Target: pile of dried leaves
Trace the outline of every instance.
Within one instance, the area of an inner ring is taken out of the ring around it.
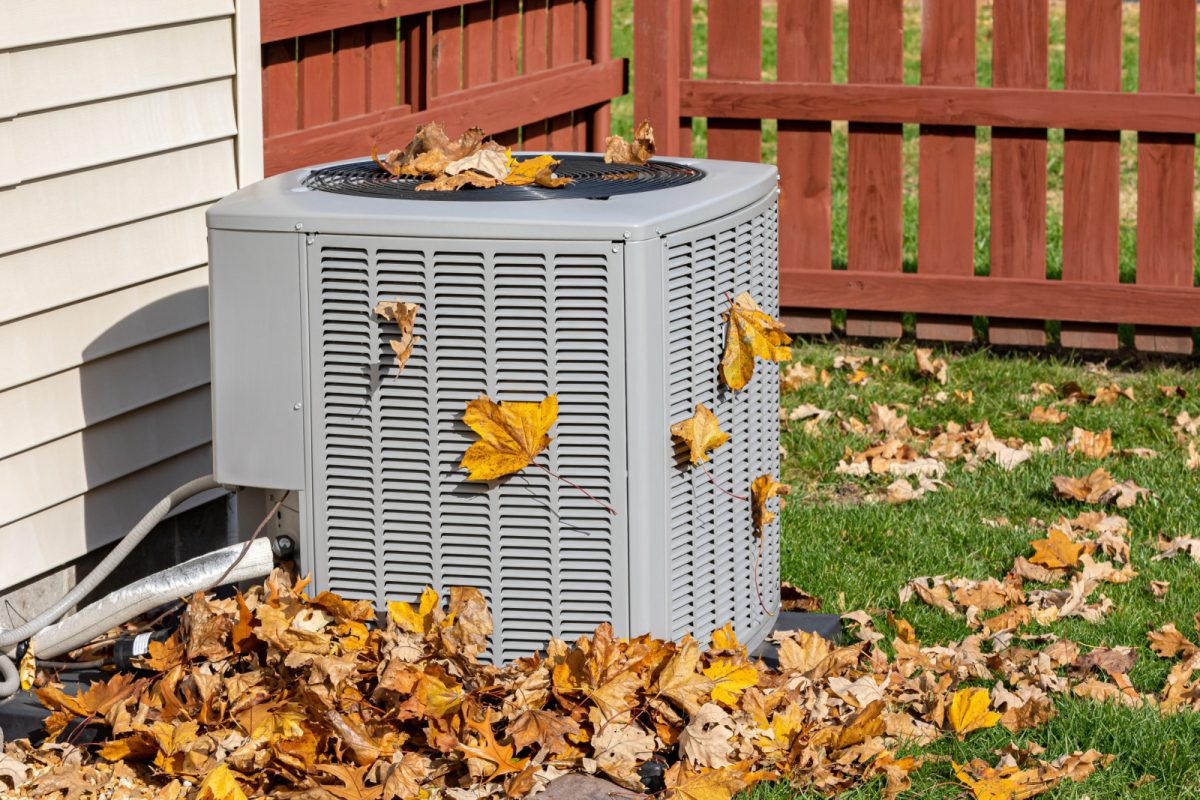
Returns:
[[[405,148],[390,151],[381,159],[376,148],[372,150],[372,159],[385,171],[394,177],[424,178],[424,182],[415,187],[417,191],[457,191],[465,187],[488,189],[503,185],[512,186],[535,185],[556,190],[574,182],[568,177],[560,177],[553,172],[561,162],[552,155],[540,155],[521,161],[514,158],[510,150],[488,138],[481,128],[471,128],[456,139],[451,139],[438,122],[432,122],[417,129],[413,139]],[[647,121],[638,127],[632,144],[617,136],[608,137],[605,163],[637,165],[645,164],[654,154],[654,135]]]
[[[778,634],[779,668],[751,660],[728,627],[714,632],[711,643],[616,638],[607,624],[573,643],[551,640],[540,653],[501,668],[480,662],[492,625],[483,597],[476,589],[453,588],[446,609],[430,589],[417,604],[391,603],[385,625],[377,626],[370,602],[349,601],[327,592],[311,598],[280,572],[262,586],[228,600],[194,595],[170,640],[152,644],[141,677],[119,674],[74,696],[43,674],[39,694],[52,713],[47,744],[9,743],[0,766],[20,797],[133,797],[241,800],[250,796],[392,800],[447,797],[453,800],[528,796],[567,770],[600,774],[633,791],[645,791],[639,768],[651,759],[667,765],[659,791],[684,800],[724,800],[757,781],[777,779],[829,794],[881,777],[891,798],[908,786],[910,773],[939,758],[898,755],[898,748],[1003,724],[1013,730],[1040,723],[1053,711],[1042,697],[1067,685],[1055,668],[1080,665],[1076,647],[1063,641],[1041,653],[975,635],[958,644],[923,648],[906,622],[896,619],[891,658],[866,614],[849,615],[861,625],[855,643],[841,647],[807,633]],[[1080,780],[1112,758],[1090,751],[1043,762],[1035,750],[1009,749],[992,766],[979,761],[949,767],[977,797],[1030,797],[1065,779]],[[97,729],[97,744],[77,748],[81,719]]]

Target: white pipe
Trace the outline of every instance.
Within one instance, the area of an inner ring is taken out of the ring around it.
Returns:
[[[52,658],[69,652],[85,644],[99,634],[175,599],[212,588],[246,546],[240,543],[192,559],[138,581],[116,591],[58,623],[46,628],[33,637],[31,645],[37,658]],[[259,578],[269,574],[273,566],[273,555],[269,539],[263,538],[251,543],[245,556],[221,582],[232,583]]]
[[[9,651],[14,646],[37,633],[47,626],[57,621],[104,580],[155,527],[173,509],[190,498],[203,492],[222,486],[210,475],[195,479],[176,489],[157,503],[93,570],[61,599],[29,621],[14,629],[0,631],[0,699],[10,696],[19,689],[18,672]]]

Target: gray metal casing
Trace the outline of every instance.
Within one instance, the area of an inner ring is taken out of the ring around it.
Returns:
[[[301,562],[319,588],[376,601],[413,598],[425,586],[477,585],[488,596],[495,620],[491,657],[505,661],[540,649],[551,635],[571,639],[609,620],[620,634],[702,638],[730,620],[742,641],[754,646],[767,634],[778,602],[779,523],[768,526],[753,588],[758,542],[751,529],[749,503],[731,499],[690,463],[668,429],[704,402],[732,437],[707,466],[721,487],[746,495],[753,477],[779,470],[778,369],[762,363],[745,391],[731,393],[717,380],[728,297],[747,290],[770,314],[778,311],[777,172],[767,165],[681,159],[707,172],[704,179],[687,186],[597,200],[445,202],[353,197],[303,189],[307,169],[276,176],[234,193],[209,209],[215,475],[221,482],[301,492]],[[541,463],[612,504],[616,517],[534,467],[492,483],[468,482],[458,460],[475,437],[460,421],[466,402],[483,392],[501,402],[559,396],[559,418]],[[378,300],[398,298],[421,304],[415,332],[422,338],[399,376],[389,345],[396,329],[372,313]]]

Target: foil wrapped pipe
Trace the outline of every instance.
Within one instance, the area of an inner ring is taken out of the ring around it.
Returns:
[[[65,654],[83,645],[101,633],[175,599],[211,588],[245,548],[245,544],[239,543],[192,559],[157,573],[117,590],[58,623],[45,628],[32,638],[31,645],[36,657],[48,659]],[[264,538],[253,541],[244,557],[221,583],[233,583],[265,577],[273,569],[274,559],[270,539]]]

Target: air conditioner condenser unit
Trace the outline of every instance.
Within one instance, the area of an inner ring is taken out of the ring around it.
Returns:
[[[495,625],[490,656],[498,662],[529,654],[553,636],[572,639],[609,620],[620,635],[704,636],[728,622],[751,647],[767,635],[778,600],[779,523],[767,525],[759,564],[749,505],[717,487],[745,495],[756,475],[779,473],[778,370],[762,363],[744,391],[731,392],[717,376],[726,330],[721,317],[732,297],[747,291],[767,313],[778,313],[777,172],[771,165],[659,158],[644,166],[608,165],[595,156],[567,155],[557,171],[576,180],[566,188],[508,187],[447,193],[413,191],[415,181],[393,178],[366,160],[278,174],[229,196],[210,208],[211,329],[215,475],[221,483],[300,492],[300,565],[319,589],[376,602],[416,597],[424,587],[476,586],[489,598]],[[540,462],[614,508],[615,516],[577,490],[532,467],[493,482],[469,481],[459,459],[477,437],[461,422],[467,402],[483,394],[500,401],[535,401],[556,393],[560,413]],[[692,467],[669,427],[692,415],[698,402],[710,407],[732,438],[703,470]],[[399,373],[391,346],[397,328],[373,313],[380,300],[419,303],[415,332],[421,339]]]

